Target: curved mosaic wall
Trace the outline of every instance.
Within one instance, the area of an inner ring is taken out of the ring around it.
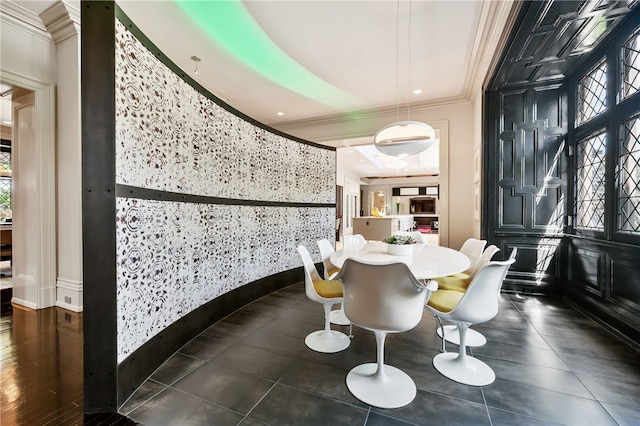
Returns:
[[[335,152],[300,143],[269,132],[234,115],[199,93],[163,64],[136,39],[123,25],[119,24],[117,28],[116,91],[117,183],[159,190],[219,197],[253,200],[317,203],[335,203]]]
[[[294,247],[304,243],[312,252],[316,261],[320,260],[315,241],[322,238],[333,239],[335,227],[335,209],[325,205],[335,203],[335,152],[295,141],[270,132],[234,115],[194,89],[155,57],[123,24],[116,20],[116,184],[169,192],[247,201],[244,205],[179,202],[117,197],[117,255],[118,363],[159,332],[193,310],[229,291],[262,278],[302,266]]]

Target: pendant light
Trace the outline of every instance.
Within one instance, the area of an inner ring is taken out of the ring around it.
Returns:
[[[417,154],[425,150],[433,144],[435,140],[435,131],[432,127],[425,123],[410,120],[410,111],[409,102],[407,102],[407,114],[409,119],[405,121],[399,121],[399,38],[400,0],[398,0],[397,5],[396,28],[396,71],[397,111],[398,121],[384,127],[378,131],[374,137],[374,145],[381,152],[386,155],[402,157]],[[409,75],[408,82],[410,88],[411,82],[411,42],[411,1],[409,1],[409,26],[408,30],[409,50]]]

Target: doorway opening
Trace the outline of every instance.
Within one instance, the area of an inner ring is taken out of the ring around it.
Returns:
[[[409,157],[392,157],[381,153],[370,143],[372,139],[364,137],[341,141],[343,146],[337,146],[338,184],[350,182],[359,188],[353,188],[353,194],[362,194],[360,211],[354,210],[351,218],[346,210],[344,219],[346,223],[353,223],[353,217],[360,216],[397,216],[400,223],[405,224],[408,217],[412,218],[412,230],[420,231],[430,244],[448,246],[448,175],[449,147],[448,121],[442,120],[431,123],[436,131],[437,141],[424,152]],[[345,206],[350,201],[345,189]],[[347,235],[352,229],[345,227],[344,231]]]

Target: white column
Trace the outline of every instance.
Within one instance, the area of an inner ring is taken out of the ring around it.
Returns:
[[[56,159],[57,179],[55,191],[56,197],[58,234],[57,239],[57,250],[56,305],[74,311],[82,311],[83,306],[82,257],[82,197],[81,126],[80,45],[80,12],[68,4],[61,2],[41,14],[43,21],[52,36],[56,46],[57,98],[56,108],[57,112],[57,142]]]

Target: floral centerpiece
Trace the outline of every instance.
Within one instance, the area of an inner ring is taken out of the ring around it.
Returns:
[[[383,240],[387,245],[387,253],[394,255],[402,255],[407,256],[413,254],[413,245],[418,242],[412,237],[408,235],[392,235]]]

